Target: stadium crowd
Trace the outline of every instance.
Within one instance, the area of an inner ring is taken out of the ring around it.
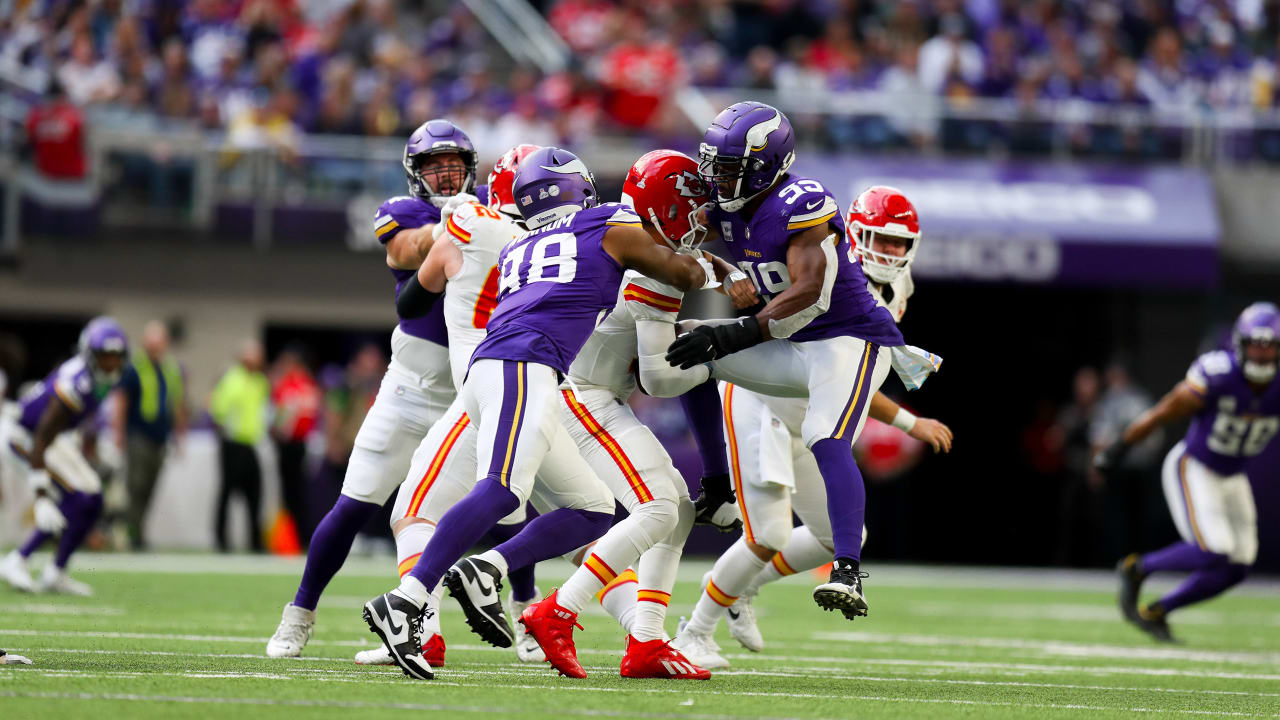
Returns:
[[[68,1],[18,2],[0,21],[0,76],[39,93],[57,80],[75,103],[97,106],[122,123],[178,121],[227,132],[229,144],[246,148],[272,146],[289,153],[304,132],[402,136],[427,117],[450,115],[483,144],[574,142],[602,131],[667,135],[687,129],[673,107],[674,89],[684,86],[808,92],[874,90],[909,99],[870,118],[807,119],[828,144],[841,147],[925,146],[940,143],[949,150],[985,150],[996,139],[1017,151],[1040,152],[1062,139],[1081,152],[1167,154],[1180,149],[1170,138],[1084,125],[1051,135],[1033,100],[1078,100],[1181,119],[1206,110],[1261,111],[1275,107],[1280,5],[1261,2],[1123,0],[1111,2],[990,0],[769,2],[552,0],[535,4],[572,52],[567,70],[547,74],[532,66],[493,62],[504,54],[465,4],[362,0],[304,3],[294,0]],[[1022,121],[1014,131],[971,120],[938,120],[941,104],[962,111],[981,98],[1007,98]]]

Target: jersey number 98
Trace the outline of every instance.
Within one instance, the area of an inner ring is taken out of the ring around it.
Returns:
[[[571,233],[555,233],[515,247],[503,258],[499,288],[499,295],[513,292],[525,285],[536,282],[568,283],[574,280],[577,268],[576,253],[576,236]],[[520,273],[527,253],[529,257],[529,265],[526,272]]]

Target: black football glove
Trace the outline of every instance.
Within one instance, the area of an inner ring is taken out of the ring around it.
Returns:
[[[703,477],[701,493],[695,502],[695,524],[712,526],[718,531],[726,533],[741,530],[743,524],[736,503],[736,496],[729,482],[729,476],[725,474]]]
[[[1115,470],[1123,460],[1130,447],[1121,440],[1118,440],[1096,454],[1093,459],[1093,467],[1100,474],[1105,477]]]
[[[740,318],[735,323],[712,325],[701,325],[688,332],[679,335],[669,347],[665,359],[673,366],[688,369],[755,345],[763,341],[763,336],[758,320],[753,316]]]

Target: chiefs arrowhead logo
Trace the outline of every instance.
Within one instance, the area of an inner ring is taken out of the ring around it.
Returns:
[[[688,197],[695,198],[704,196],[708,194],[705,183],[700,177],[689,171],[683,171],[674,175],[675,187],[682,197]]]

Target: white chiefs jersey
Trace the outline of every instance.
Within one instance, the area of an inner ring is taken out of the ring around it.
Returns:
[[[462,252],[462,264],[457,273],[447,279],[443,301],[446,326],[448,332],[450,361],[455,387],[461,387],[473,351],[485,336],[488,319],[496,306],[499,276],[497,265],[499,253],[506,244],[523,231],[516,222],[478,203],[460,204],[448,219],[441,240],[448,239]]]
[[[683,291],[633,271],[627,271],[620,286],[616,305],[609,315],[595,328],[569,368],[568,378],[562,387],[584,390],[603,389],[612,392],[617,399],[624,402],[637,387],[636,372],[638,360],[637,321],[653,321],[674,324],[682,303]]]
[[[883,290],[868,280],[867,288],[879,305],[885,307],[893,317],[895,322],[900,322],[905,313],[908,298],[914,293],[914,283],[908,268]],[[783,422],[792,434],[799,436],[801,432],[801,427],[808,405],[808,398],[782,398],[763,395],[759,395],[764,404]]]

